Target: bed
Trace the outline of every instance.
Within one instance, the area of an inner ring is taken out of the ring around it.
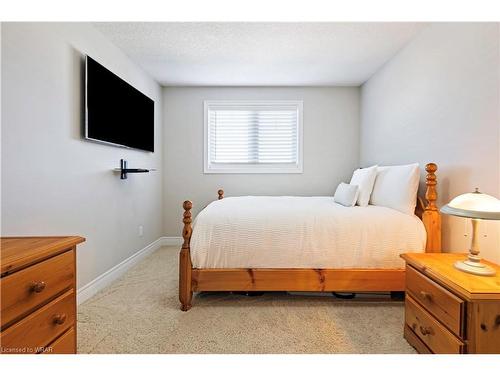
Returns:
[[[191,210],[193,205],[191,201],[183,202],[184,214],[183,243],[180,254],[179,293],[182,311],[190,310],[193,292],[210,291],[307,291],[330,292],[390,292],[403,291],[405,286],[404,263],[398,255],[405,252],[441,252],[441,225],[439,213],[436,206],[436,164],[430,162],[427,166],[425,202],[419,198],[415,215],[404,214],[390,208],[369,205],[365,207],[344,207],[333,202],[331,197],[298,197],[282,196],[278,197],[254,196],[224,198],[223,190],[218,191],[219,199],[211,203],[198,214],[193,231]]]

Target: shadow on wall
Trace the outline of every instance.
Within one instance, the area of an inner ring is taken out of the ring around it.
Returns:
[[[70,104],[71,106],[72,119],[71,124],[71,137],[79,140],[85,138],[85,56],[78,50],[74,48],[70,49],[71,68],[69,72],[70,76],[68,81],[72,83]]]
[[[460,176],[460,181],[469,181],[471,173],[469,168],[465,167],[449,166],[441,166],[438,162],[437,181],[437,187],[438,197],[437,204],[439,208],[446,204],[456,196],[466,192],[464,191],[450,191],[450,186],[453,186],[453,179],[449,176]],[[452,232],[457,230],[457,219],[446,215],[442,214],[442,248],[443,252],[448,252],[457,246],[456,239],[453,240]],[[425,179],[425,170],[421,175],[421,180],[419,186],[419,195],[424,199],[426,190]],[[466,248],[458,250],[466,251]]]
[[[438,190],[440,194],[439,201],[439,208],[452,200],[456,196],[465,193],[465,191],[450,191],[450,186],[453,186],[453,179],[448,176],[460,176],[461,181],[469,181],[471,174],[470,169],[466,167],[461,167],[454,166],[450,167],[444,167],[441,174],[444,176],[440,181],[440,189]],[[452,232],[457,231],[460,225],[459,222],[462,221],[447,215],[442,214],[442,247],[444,252],[457,251],[466,252],[466,249],[456,249],[457,245],[457,236],[453,240]]]

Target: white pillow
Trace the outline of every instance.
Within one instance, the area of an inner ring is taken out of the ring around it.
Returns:
[[[341,182],[338,186],[333,197],[334,201],[342,205],[347,207],[351,207],[355,205],[358,197],[359,189],[357,185],[352,185]]]
[[[413,215],[415,210],[420,173],[419,164],[414,164],[395,166],[387,166],[379,167],[371,196],[370,203],[374,205],[389,207],[408,214]]]
[[[350,182],[351,185],[357,185],[359,188],[359,192],[357,200],[357,204],[363,207],[368,205],[372,191],[377,172],[377,165],[371,167],[358,169],[354,172]]]

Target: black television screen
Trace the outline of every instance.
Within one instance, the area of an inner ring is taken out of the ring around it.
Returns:
[[[154,101],[139,91],[87,55],[86,60],[86,90],[85,95],[86,99],[85,138],[120,146],[139,149],[154,152]]]

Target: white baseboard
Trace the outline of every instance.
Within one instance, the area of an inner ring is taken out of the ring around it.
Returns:
[[[87,284],[77,290],[77,304],[80,304],[89,299],[99,291],[109,285],[121,276],[134,265],[156,250],[163,246],[163,236],[137,252],[102,274]]]
[[[82,287],[77,290],[77,304],[80,304],[89,299],[99,291],[109,285],[121,276],[133,266],[158,249],[163,246],[181,246],[182,242],[182,237],[160,237],[160,238],[135,253],[131,256],[110,269]]]

